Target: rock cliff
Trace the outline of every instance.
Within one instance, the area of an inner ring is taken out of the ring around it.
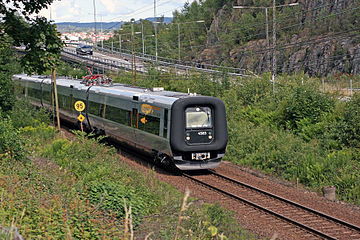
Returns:
[[[276,50],[277,66],[277,72],[285,72],[289,73],[303,71],[310,75],[320,76],[337,73],[360,74],[360,3],[356,0],[304,0],[299,2],[299,12],[291,18],[298,30],[297,32],[285,30],[277,34]],[[233,5],[255,5],[259,1],[238,0],[224,5],[218,12],[212,23],[208,33],[207,46],[200,55],[198,61],[205,63],[230,65],[241,68],[253,70],[259,73],[271,70],[272,49],[271,36],[272,27],[270,25],[270,47],[267,47],[267,42],[264,35],[245,43],[237,39],[228,42],[222,37],[233,30],[231,24],[238,23],[240,27],[243,23],[242,15],[246,10],[233,9]],[[282,22],[276,27],[280,29],[287,24]],[[286,0],[280,3],[284,4],[295,2]],[[284,9],[279,9],[280,14]]]

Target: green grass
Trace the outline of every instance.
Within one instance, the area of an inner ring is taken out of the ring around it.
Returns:
[[[130,239],[131,235],[145,236],[151,234],[152,239],[174,239],[177,229],[184,229],[178,232],[178,239],[189,239],[190,235],[198,239],[220,239],[221,234],[228,237],[222,239],[256,239],[241,229],[233,218],[231,213],[221,208],[217,205],[191,205],[185,210],[181,210],[183,195],[173,187],[158,181],[152,169],[145,173],[132,169],[125,164],[113,148],[100,144],[96,138],[84,138],[83,134],[79,132],[71,139],[64,138],[62,134],[57,133],[56,129],[40,122],[29,121],[35,123],[30,126],[20,128],[16,137],[24,142],[23,151],[28,152],[27,157],[17,160],[9,155],[3,155],[0,164],[0,225],[6,228],[11,226],[17,227],[20,234],[26,239]],[[178,217],[180,213],[186,216],[179,224]]]

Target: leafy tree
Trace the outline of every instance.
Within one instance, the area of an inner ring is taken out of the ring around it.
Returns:
[[[22,0],[18,1],[4,0],[0,0],[0,14],[4,15],[4,21],[2,24],[4,28],[4,32],[14,39],[14,43],[17,47],[21,45],[25,46],[26,53],[22,60],[22,62],[28,72],[35,72],[42,73],[48,69],[54,69],[59,59],[62,43],[56,30],[56,26],[47,21],[45,17],[37,17],[31,20],[30,15],[38,12],[53,2],[53,0]]]
[[[11,109],[15,99],[12,93],[13,85],[11,79],[11,75],[16,72],[20,70],[20,67],[16,60],[14,56],[13,51],[10,47],[12,43],[10,38],[4,34],[0,36],[0,110],[7,112]]]
[[[0,16],[3,16],[0,25],[0,69],[2,70],[0,76],[0,108],[6,111],[10,110],[14,99],[12,92],[12,88],[11,75],[18,71],[11,64],[13,54],[10,49],[10,46],[25,46],[25,54],[21,60],[22,64],[28,73],[34,73],[32,72],[42,73],[49,69],[54,69],[59,61],[62,42],[59,37],[55,26],[42,17],[38,17],[31,19],[31,14],[35,14],[53,2],[53,0],[19,0],[15,1],[9,0],[0,0]]]
[[[15,14],[13,13],[18,12],[20,13],[27,18],[30,18],[27,16],[29,16],[35,13],[39,13],[41,9],[45,8],[53,2],[55,0],[1,0],[0,3],[0,14],[4,14],[7,18],[10,15]]]

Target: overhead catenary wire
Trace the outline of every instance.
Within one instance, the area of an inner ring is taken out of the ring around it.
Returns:
[[[185,43],[187,42],[184,42],[184,46],[182,47],[189,49],[198,48],[202,48],[205,46],[203,45],[190,45]],[[326,4],[319,6],[316,8],[310,10],[302,11],[303,14],[308,12],[315,11],[319,9],[323,8],[330,5],[330,3],[328,4]],[[213,46],[221,45],[222,43],[226,43],[226,42],[230,43],[237,40],[241,40],[239,38],[234,38],[236,39],[232,39],[225,41],[221,41]],[[255,34],[247,36],[247,38],[242,40],[246,40],[250,39],[254,37],[261,36],[265,35],[265,33],[261,33],[259,34]],[[293,28],[291,27],[300,26],[306,24],[306,22],[298,24],[289,26],[288,28]],[[258,24],[253,24],[255,25],[245,26],[246,27],[256,26]],[[280,30],[284,30],[288,29],[286,27],[284,28],[280,28]],[[338,4],[344,1],[345,0],[339,0],[338,3]],[[345,12],[347,11],[342,11],[344,12],[337,13],[340,14]],[[316,21],[318,19],[316,19],[312,21]],[[262,25],[266,23],[261,23]],[[330,15],[328,16],[333,16],[331,15]],[[301,14],[300,12],[299,15]],[[357,9],[356,7],[355,9]]]
[[[319,21],[330,17],[333,17],[335,14],[330,14],[328,15],[319,17],[311,19],[295,25],[291,25],[280,28],[280,31],[282,28],[282,30],[290,28],[292,28],[295,26],[300,26],[305,25],[311,23],[315,21]],[[316,40],[310,40],[302,41],[300,44],[299,42],[295,43],[279,45],[276,49],[278,51],[279,51],[286,48],[297,47],[301,47],[307,44],[311,44]],[[338,15],[343,14],[348,12],[353,11],[359,8],[358,6],[357,8],[353,8],[343,11],[336,13],[337,16]],[[200,46],[193,45],[189,45],[189,47],[195,48]],[[269,50],[269,48],[267,48],[262,51],[265,52]],[[345,32],[341,32],[339,33],[334,33],[337,34],[345,34]],[[349,31],[356,31],[359,29],[352,29]],[[338,38],[333,37],[335,38],[332,39],[340,39],[340,37]],[[244,51],[244,53],[250,52],[248,51]],[[260,51],[257,51],[258,54],[260,54]],[[345,36],[341,38],[346,38],[346,36]],[[247,38],[248,39],[250,36],[247,37]],[[327,41],[326,39],[323,41]],[[152,47],[148,47],[149,49]],[[189,39],[192,40],[192,39],[193,38]],[[255,53],[253,52],[252,52],[253,54]],[[256,34],[259,35],[261,34]],[[231,41],[230,39],[229,42]]]
[[[347,10],[345,10],[339,13],[335,14],[331,14],[324,16],[326,17],[321,17],[313,19],[312,19],[309,21],[304,21],[303,23],[295,24],[290,26],[279,28],[279,30],[277,31],[284,30],[298,26],[304,25],[307,23],[309,23],[320,20],[324,20],[324,19],[345,13],[351,11],[356,10],[360,8],[360,6],[358,7]],[[220,42],[212,45],[213,46],[220,46],[224,43],[232,43],[237,40],[248,40],[254,38],[252,37],[261,36],[265,36],[265,33],[259,33],[261,34],[256,34],[247,36],[246,39],[239,38],[235,38],[224,41],[218,41]],[[204,47],[203,45],[199,45],[197,46],[191,46],[194,47]],[[270,32],[272,32],[271,30]]]

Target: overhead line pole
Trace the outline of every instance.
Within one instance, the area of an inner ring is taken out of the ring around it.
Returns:
[[[274,99],[275,97],[275,78],[277,66],[276,65],[276,49],[275,51],[276,43],[276,12],[275,14],[276,6],[276,0],[273,0],[273,50],[272,48],[273,54],[272,53],[273,57],[272,72],[272,77],[273,89]]]
[[[95,46],[97,46],[97,39],[96,34],[97,30],[96,27],[96,7],[95,0],[93,0],[94,15],[94,27],[95,41]]]
[[[144,32],[144,28],[143,23],[141,20],[142,32],[141,30],[142,34],[142,55],[144,58],[145,52],[145,45]]]
[[[180,63],[181,60],[181,46],[180,31],[180,24],[196,23],[203,23],[206,21],[202,20],[198,20],[196,21],[187,22],[183,22],[169,23],[172,24],[177,24],[178,36],[178,59]]]
[[[268,18],[268,8],[265,8],[266,20],[266,42],[268,50],[269,48],[270,48],[269,33]],[[270,56],[269,51],[267,51],[267,68],[270,69]]]
[[[268,19],[268,8],[272,8],[273,10],[273,34],[272,61],[272,73],[273,93],[275,98],[275,81],[277,65],[276,56],[276,8],[279,7],[296,6],[300,3],[294,3],[276,6],[276,0],[273,0],[273,6],[271,7],[261,7],[241,6],[233,6],[233,8],[238,9],[246,9],[244,8],[253,9],[265,9],[266,21],[266,39],[268,49],[270,46],[269,36]],[[268,67],[270,64],[269,57],[269,53],[267,50],[267,63]]]
[[[181,58],[181,51],[180,36],[180,23],[177,23],[178,35],[178,58],[180,64]]]
[[[158,60],[158,48],[157,33],[157,25],[156,10],[156,0],[154,0],[154,21],[155,37],[155,59],[157,63]]]

